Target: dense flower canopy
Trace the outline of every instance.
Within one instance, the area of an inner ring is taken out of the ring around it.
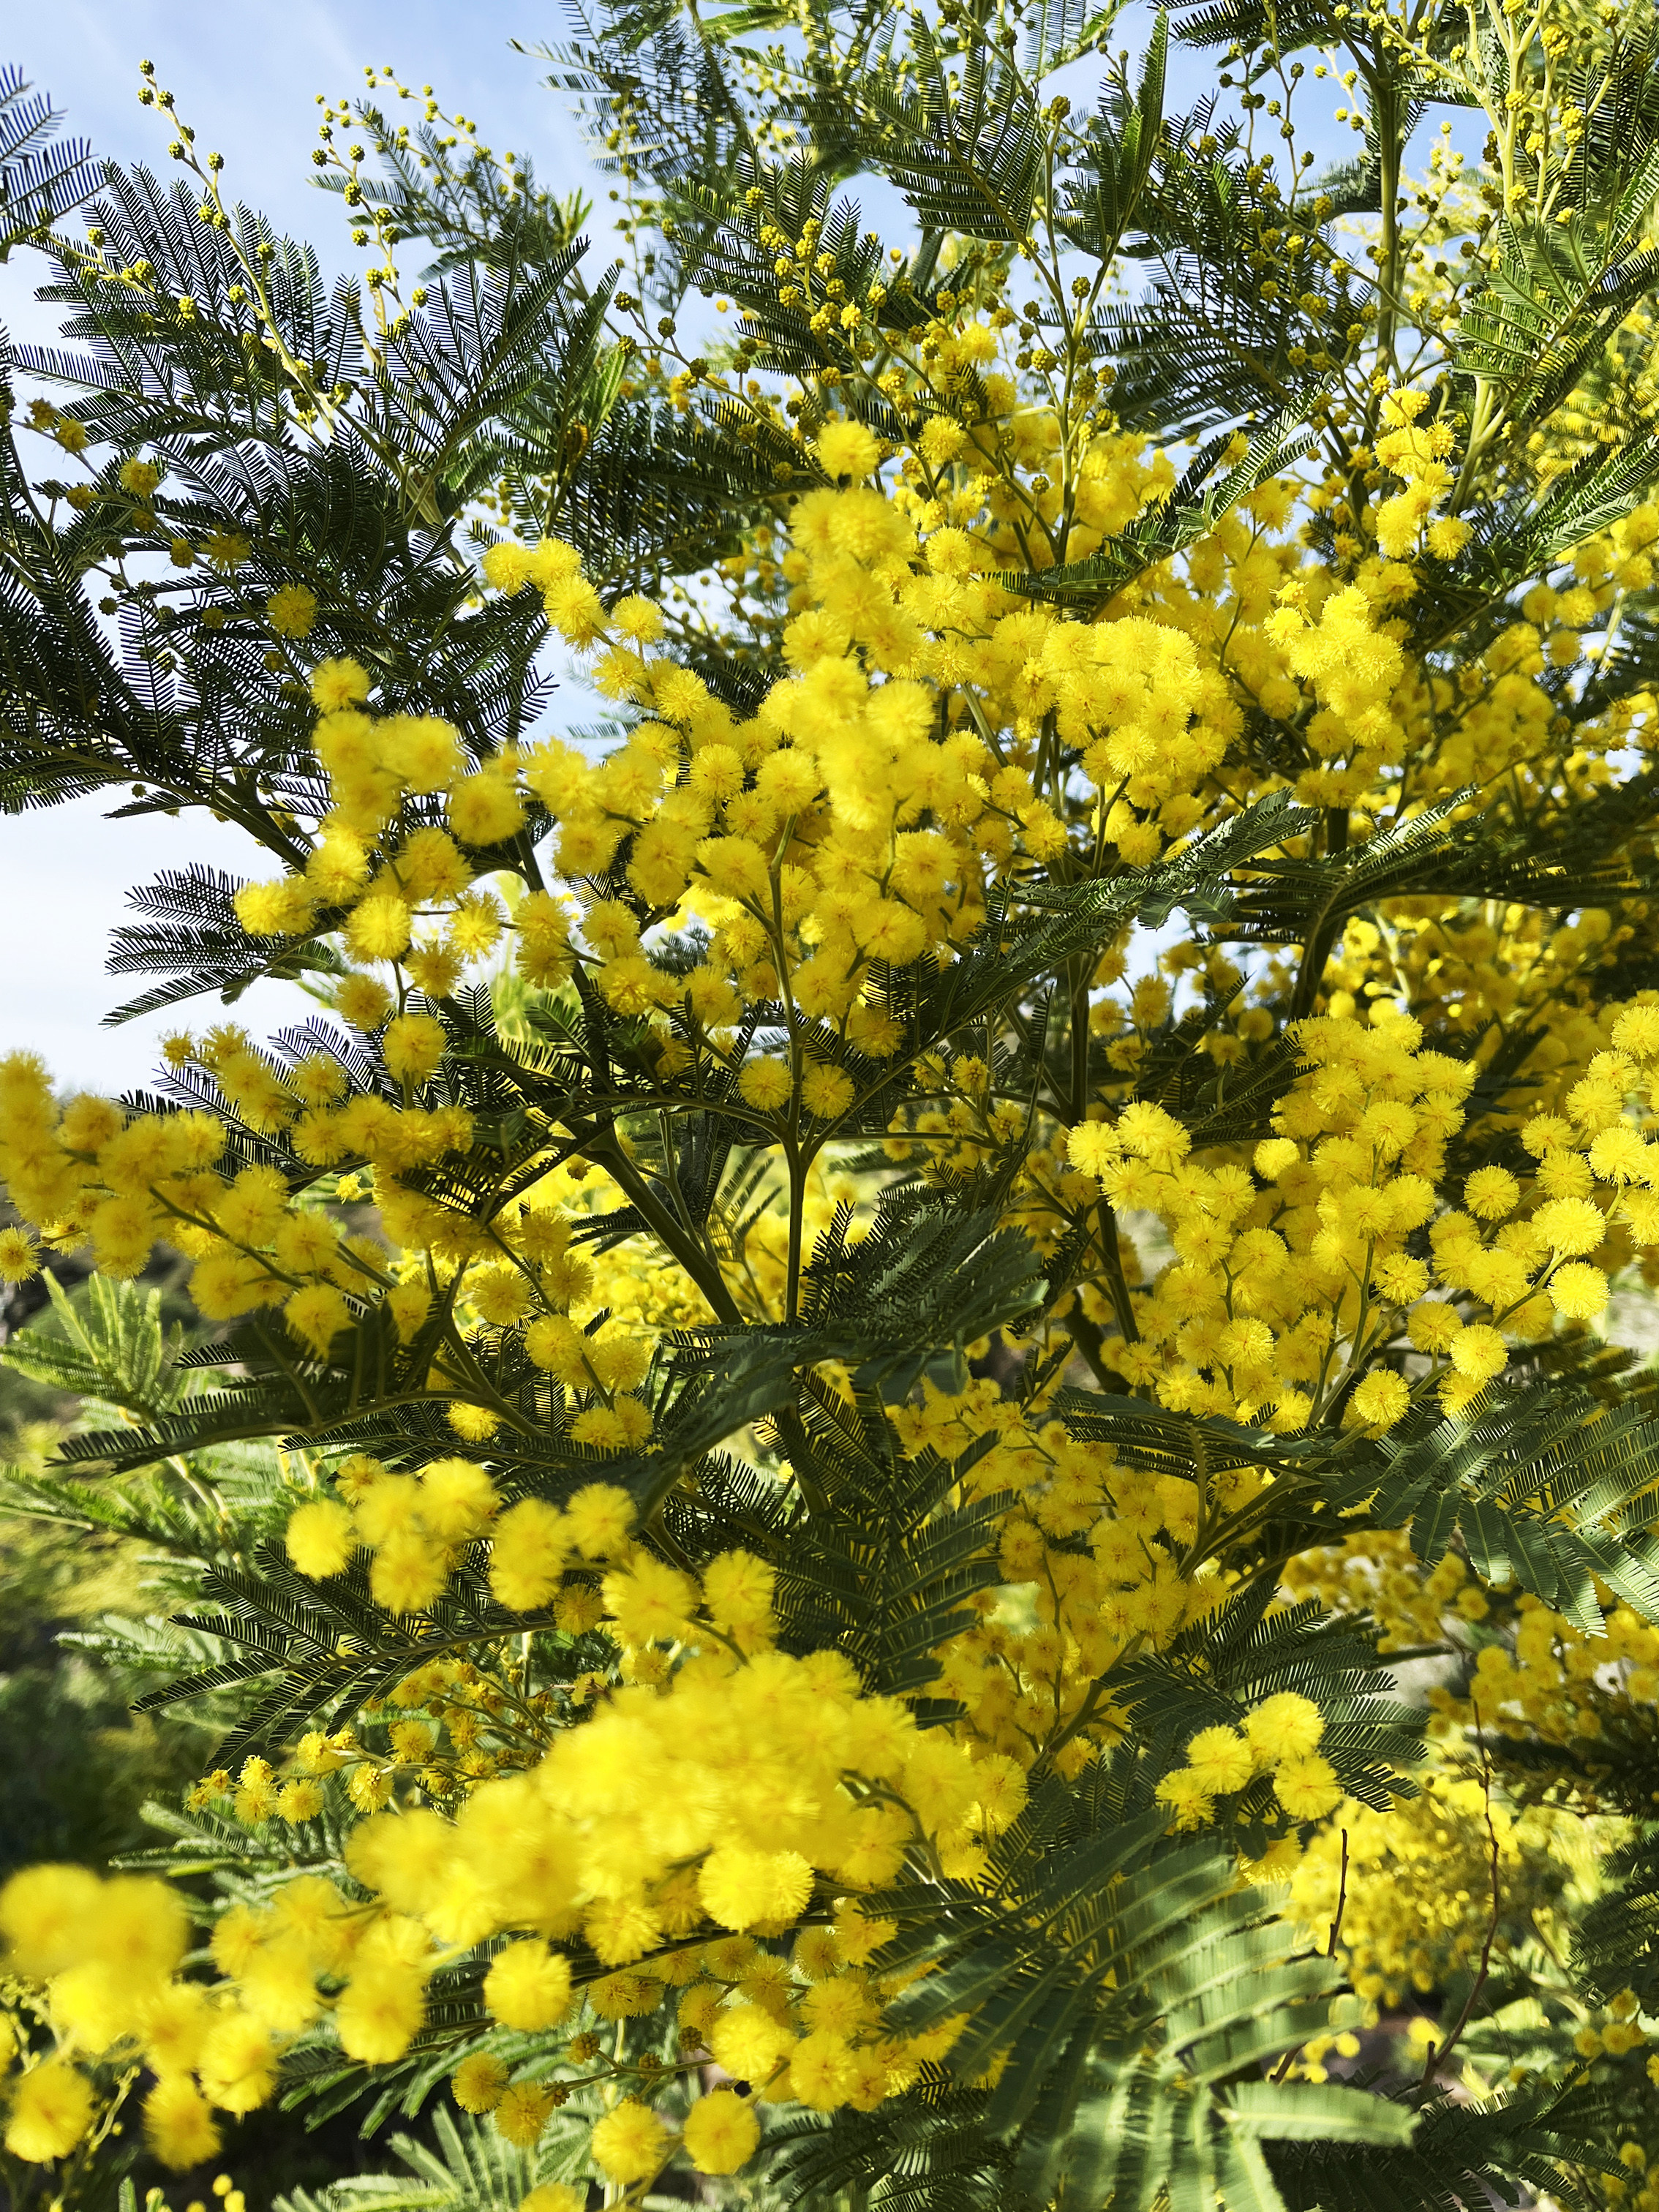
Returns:
[[[1163,46],[1079,120],[988,21],[941,11],[970,68],[965,91],[916,13],[896,83],[815,15],[808,53],[733,61],[740,191],[640,202],[652,118],[589,56],[640,239],[745,309],[739,344],[672,368],[673,316],[593,350],[634,295],[582,290],[566,240],[522,245],[536,199],[428,129],[425,160],[497,240],[465,308],[484,333],[542,314],[592,415],[527,463],[531,401],[507,398],[488,470],[395,464],[399,428],[298,347],[270,251],[197,163],[230,331],[249,315],[286,379],[258,432],[328,478],[391,471],[410,567],[375,592],[258,511],[204,519],[230,477],[179,428],[36,404],[33,425],[88,474],[41,495],[177,667],[198,751],[228,637],[258,639],[274,719],[241,766],[144,769],[161,794],[242,810],[279,872],[180,893],[181,935],[139,949],[189,990],[302,975],[319,1010],[269,1043],[229,1019],[177,1032],[155,1098],[64,1097],[27,1053],[0,1061],[0,1273],[13,1281],[86,1248],[111,1285],[177,1251],[210,1340],[119,1430],[70,1438],[66,1460],[122,1472],[280,1439],[265,1548],[203,1579],[214,1659],[179,1694],[258,1683],[185,1811],[174,1871],[222,1875],[212,1900],[145,1872],[34,1868],[0,1892],[0,1927],[35,2022],[15,2038],[6,2147],[26,2164],[82,2159],[135,2080],[155,2154],[179,2170],[215,2155],[223,2122],[290,2091],[448,2092],[515,2154],[530,2212],[577,2212],[586,2174],[636,2203],[676,2159],[706,2178],[766,2170],[808,2198],[913,2172],[925,2204],[1299,2207],[1353,2200],[1364,2158],[1398,2194],[1529,2182],[1654,2206],[1651,1727],[1659,1681],[1653,1382],[1604,1340],[1617,1296],[1659,1278],[1659,975],[1644,945],[1654,884],[1655,459],[1640,372],[1659,106],[1652,53],[1618,16],[1503,6],[1461,46],[1431,11],[1227,19],[1249,129],[1303,45],[1366,74],[1378,185],[1321,185],[1160,102]],[[386,254],[357,341],[412,424],[465,309],[399,293],[392,249],[413,228],[459,254],[392,127],[366,108],[404,198],[343,190]],[[933,244],[888,258],[769,129],[824,130],[828,86],[909,195]],[[134,200],[115,188],[58,288],[183,349],[208,313],[117,246]],[[1488,112],[1481,161],[1437,147],[1407,185],[1405,86]],[[613,712],[603,734],[547,735],[535,654],[556,646]],[[191,578],[163,618],[94,518]],[[619,489],[629,423],[667,487],[649,525]],[[697,460],[707,537],[688,558],[674,498]],[[1124,253],[1158,264],[1152,304],[1120,304]]]

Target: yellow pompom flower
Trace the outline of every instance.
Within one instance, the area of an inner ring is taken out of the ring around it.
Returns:
[[[344,1506],[333,1500],[320,1499],[301,1505],[290,1516],[285,1534],[285,1544],[289,1558],[302,1574],[319,1581],[343,1572],[356,1546],[351,1515]]]
[[[276,2081],[276,2054],[266,2024],[245,2012],[237,2009],[222,2014],[205,2039],[198,2070],[201,2087],[211,2103],[236,2114],[252,2111],[268,2100]]]
[[[447,1582],[447,1564],[444,1555],[420,1531],[410,1529],[392,1534],[379,1547],[370,1571],[370,1588],[376,1602],[401,1615],[424,1610],[441,1595]]]
[[[1410,1409],[1410,1389],[1403,1377],[1389,1370],[1377,1369],[1364,1376],[1354,1390],[1349,1403],[1353,1419],[1363,1425],[1383,1431],[1394,1426]]]
[[[730,2089],[718,2088],[696,2100],[687,2114],[683,2130],[684,2147],[697,2172],[722,2176],[736,2172],[748,2161],[759,2144],[759,2122],[750,2106]]]
[[[1451,1340],[1449,1356],[1457,1375],[1467,1382],[1480,1387],[1502,1372],[1507,1362],[1508,1350],[1499,1332],[1486,1323],[1475,1323],[1462,1328]]]
[[[769,1564],[740,1549],[719,1555],[702,1571],[703,1593],[708,1616],[717,1628],[738,1632],[748,1631],[770,1620],[775,1572]]]
[[[1187,1832],[1209,1825],[1214,1815],[1213,1798],[1201,1773],[1189,1768],[1179,1768],[1160,1778],[1154,1790],[1155,1802],[1170,1807],[1176,1829]]]
[[[454,835],[464,844],[477,847],[493,846],[515,835],[525,823],[524,806],[512,779],[490,767],[465,778],[451,791],[447,816]]]
[[[975,1808],[981,1825],[988,1834],[999,1835],[1012,1825],[1027,1802],[1029,1789],[1024,1769],[1007,1755],[994,1753],[975,1762],[974,1770]]]
[[[924,425],[921,441],[923,454],[929,465],[936,469],[944,467],[962,455],[966,445],[966,434],[961,425],[947,416],[935,416]]]
[[[33,2067],[15,2081],[3,2141],[8,2152],[27,2163],[41,2164],[68,2156],[90,2130],[94,2109],[91,2084],[64,2059],[53,2057]]]
[[[684,1633],[688,1616],[695,1610],[697,1591],[689,1577],[665,1563],[641,1553],[628,1570],[612,1571],[605,1577],[600,1591],[606,1613],[614,1620],[623,1639],[635,1645],[676,1639]]]
[[[1234,1729],[1221,1723],[1199,1731],[1187,1746],[1187,1765],[1206,1794],[1229,1794],[1245,1787],[1255,1769],[1249,1742]]]
[[[79,1939],[84,1955],[132,1985],[164,1981],[176,1968],[188,1947],[189,1933],[183,1903],[177,1892],[156,1878],[118,1876],[99,1884],[88,1900]]]
[[[734,2078],[763,2082],[793,2049],[797,2039],[791,2029],[760,2004],[744,2003],[718,2015],[708,2034],[708,2047],[718,2063]]]
[[[532,2189],[520,2202],[517,2212],[585,2212],[586,2199],[586,2188],[579,2189],[566,2184],[546,2183]]]
[[[627,1542],[635,1518],[634,1503],[627,1492],[612,1484],[594,1483],[582,1486],[568,1500],[564,1519],[572,1547],[585,1558],[596,1560],[616,1555]]]
[[[1532,1217],[1532,1227],[1559,1257],[1580,1257],[1594,1250],[1607,1233],[1607,1220],[1600,1209],[1586,1199],[1559,1196],[1539,1206]]]
[[[787,1105],[793,1091],[793,1079],[787,1064],[776,1059],[763,1058],[747,1062],[738,1080],[738,1093],[744,1102],[763,1114],[776,1114]]]
[[[600,1405],[590,1407],[578,1414],[571,1425],[570,1434],[574,1440],[601,1450],[612,1451],[623,1449],[628,1442],[628,1431],[618,1410]]]
[[[422,1525],[429,1534],[447,1543],[469,1540],[486,1532],[499,1510],[499,1495],[488,1473],[473,1462],[459,1458],[446,1458],[430,1462],[421,1472],[419,1512]]]
[[[698,1874],[697,1892],[710,1916],[721,1925],[739,1930],[771,1920],[793,1921],[804,1910],[812,1891],[812,1869],[799,1853],[757,1850],[735,1844],[722,1844],[708,1855]]]
[[[1613,1027],[1611,1039],[1613,1048],[1639,1060],[1659,1059],[1659,1005],[1638,1005],[1626,1007],[1619,1016]]]
[[[271,881],[246,884],[235,893],[233,904],[239,921],[251,935],[274,936],[301,933],[309,927],[314,908],[313,891],[305,878],[294,876]]]
[[[592,2160],[610,2181],[630,2185],[650,2179],[659,2171],[668,2154],[673,2139],[652,2110],[629,2098],[603,2117],[594,2128],[592,2141]]]
[[[494,2111],[507,2087],[510,2077],[507,2067],[501,2058],[490,2053],[475,2053],[462,2061],[452,2078],[452,2094],[461,2110],[476,2114]]]
[[[1659,1162],[1659,1151],[1649,1145],[1637,1130],[1624,1123],[1618,1123],[1598,1133],[1591,1141],[1587,1156],[1591,1170],[1598,1177],[1620,1183],[1649,1183]]]
[[[267,601],[267,620],[271,629],[277,636],[297,640],[304,639],[313,628],[319,606],[315,593],[302,585],[293,584],[280,587]]]
[[[204,549],[212,565],[222,574],[229,574],[246,564],[251,557],[252,549],[249,540],[240,532],[214,530],[209,533]]]
[[[425,2018],[424,1978],[417,1967],[386,1960],[356,1969],[335,2008],[334,2020],[342,2047],[348,2056],[374,2064],[390,2064],[404,2056]]]
[[[827,474],[833,477],[850,477],[861,478],[871,475],[879,465],[880,449],[875,436],[865,425],[852,419],[843,418],[826,422],[817,441],[817,459]]]
[[[400,897],[379,894],[359,903],[348,917],[345,934],[354,957],[367,961],[393,960],[402,954],[410,944],[412,929],[410,909]]]
[[[531,2149],[540,2139],[556,2101],[553,2087],[538,2082],[523,2081],[513,2084],[506,2089],[492,2112],[496,2130],[509,2142],[521,2149]]]
[[[404,1013],[388,1024],[382,1036],[381,1048],[388,1072],[399,1083],[419,1083],[433,1072],[442,1060],[447,1041],[441,1024],[430,1015]]]
[[[1299,1820],[1320,1820],[1334,1809],[1342,1798],[1343,1791],[1328,1761],[1316,1753],[1288,1758],[1277,1768],[1273,1779],[1274,1793],[1291,1817]]]
[[[525,1333],[524,1344],[526,1355],[533,1364],[557,1377],[568,1389],[591,1389],[592,1380],[587,1369],[587,1339],[574,1324],[562,1316],[544,1316],[530,1324]]]
[[[406,1343],[418,1330],[430,1310],[431,1296],[425,1284],[412,1281],[397,1285],[387,1294],[384,1304],[391,1315],[400,1340]]]
[[[27,1231],[14,1226],[0,1228],[0,1283],[16,1284],[27,1280],[38,1271],[38,1261],[35,1246]]]
[[[146,2097],[143,2109],[145,2139],[160,2163],[179,2172],[216,2156],[222,2142],[208,2103],[187,2074],[163,2075]]]
[[[526,1612],[544,1607],[560,1588],[570,1541],[562,1514],[543,1500],[526,1499],[507,1510],[495,1528],[489,1570],[490,1587],[500,1601],[515,1612]]]
[[[1105,1168],[1121,1161],[1122,1145],[1115,1129],[1104,1121],[1083,1122],[1070,1131],[1066,1141],[1067,1156],[1072,1164],[1084,1174],[1098,1176]]]
[[[1453,560],[1464,548],[1473,533],[1473,526],[1462,517],[1440,516],[1431,522],[1425,535],[1425,542],[1428,551],[1437,559]]]
[[[602,601],[591,581],[579,574],[573,574],[544,588],[544,606],[550,623],[568,643],[580,649],[592,644],[606,627]]]
[[[1609,1303],[1610,1289],[1607,1276],[1598,1267],[1580,1261],[1559,1267],[1549,1277],[1546,1289],[1556,1312],[1571,1320],[1591,1320],[1601,1313]]]
[[[831,1120],[847,1112],[853,1103],[856,1094],[853,1079],[844,1070],[819,1062],[810,1062],[804,1073],[801,1088],[802,1103],[807,1113],[820,1120]]]
[[[507,540],[490,546],[482,557],[481,567],[488,584],[506,595],[512,596],[532,580],[532,557],[530,550],[514,541]]]
[[[319,1816],[324,1809],[325,1800],[320,1786],[313,1780],[301,1779],[289,1782],[284,1786],[278,1797],[278,1809],[283,1818],[291,1825],[296,1825]]]
[[[823,2112],[835,2111],[848,2101],[854,2084],[853,2051],[843,2037],[827,2028],[817,2028],[801,2039],[790,2055],[789,2080],[794,2099],[809,2109]]]
[[[1433,1352],[1445,1351],[1462,1331],[1464,1323],[1455,1308],[1448,1303],[1432,1301],[1414,1306],[1407,1317],[1407,1327],[1411,1343],[1420,1351]]]
[[[1488,1166],[1474,1170],[1464,1184],[1464,1201],[1469,1212],[1482,1219],[1500,1220],[1514,1211],[1520,1200],[1520,1186],[1513,1175],[1500,1167]]]
[[[1310,1699],[1293,1692],[1280,1692],[1251,1707],[1245,1716],[1244,1730],[1253,1753],[1264,1762],[1275,1765],[1287,1759],[1309,1756],[1316,1751],[1323,1735],[1324,1719],[1317,1705]]]
[[[323,659],[313,672],[309,684],[313,702],[325,714],[336,712],[368,699],[371,682],[366,671],[356,661],[344,658]]]
[[[335,1338],[352,1325],[352,1313],[343,1295],[328,1284],[313,1284],[299,1291],[286,1301],[283,1310],[285,1319],[295,1335],[316,1353],[325,1356]]]
[[[485,2007],[506,2027],[526,2032],[538,2032],[556,2026],[568,2012],[573,1996],[568,1960],[540,1939],[532,1938],[512,1942],[497,1955],[484,1978],[483,1992]]]

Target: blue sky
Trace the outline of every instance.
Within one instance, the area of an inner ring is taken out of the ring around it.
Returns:
[[[149,58],[203,147],[224,152],[228,190],[319,246],[325,266],[347,246],[340,205],[310,185],[319,92],[333,100],[362,91],[364,64],[396,67],[406,82],[431,83],[447,110],[477,118],[488,143],[532,155],[543,184],[562,193],[580,184],[592,193],[602,225],[608,185],[589,172],[565,96],[545,87],[545,67],[510,48],[556,40],[563,29],[559,0],[40,0],[12,12],[0,39],[0,61],[16,62],[100,153],[167,168],[165,129],[137,100],[139,60]],[[103,819],[110,799],[94,799],[21,817],[0,816],[0,883],[4,884],[9,955],[0,971],[0,1051],[21,1046],[42,1052],[59,1081],[111,1091],[143,1081],[154,1067],[156,1039],[177,1018],[101,1030],[101,1014],[127,994],[126,981],[103,974],[107,933],[124,919],[125,887],[191,859],[264,873],[252,844],[202,815],[125,824]],[[40,265],[21,256],[0,270],[0,319],[17,338],[51,338],[54,323],[30,296]],[[293,995],[282,987],[259,986],[237,1009],[256,1032],[292,1018]],[[1172,58],[1170,105],[1188,106],[1212,82],[1210,58],[1178,52]],[[1139,48],[1151,13],[1139,0],[1120,19],[1119,41]],[[1322,158],[1348,147],[1346,133],[1327,123],[1311,141]],[[1322,121],[1331,102],[1310,100],[1306,118]],[[189,1017],[212,1019],[216,1002],[199,1001]]]

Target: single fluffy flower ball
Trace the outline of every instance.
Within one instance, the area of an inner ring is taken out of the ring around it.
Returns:
[[[1228,1794],[1241,1789],[1249,1781],[1255,1767],[1249,1744],[1236,1729],[1223,1724],[1200,1730],[1187,1747],[1188,1768],[1199,1778],[1205,1793]]]
[[[301,1572],[313,1580],[325,1579],[343,1571],[356,1545],[351,1515],[344,1506],[332,1500],[316,1500],[298,1507],[289,1519],[284,1538],[289,1558]]]
[[[1609,1279],[1599,1267],[1579,1261],[1559,1267],[1550,1278],[1547,1287],[1555,1310],[1567,1319],[1591,1320],[1602,1312],[1609,1301]]]
[[[684,2146],[697,2172],[711,2176],[732,2173],[747,2162],[759,2142],[759,2121],[749,2104],[729,2088],[719,2088],[696,2100],[688,2115],[684,2126]]]
[[[289,585],[280,587],[267,601],[267,619],[273,632],[279,636],[297,640],[306,638],[314,624],[318,609],[317,596],[303,585]]]
[[[628,2099],[599,2120],[594,2130],[592,2142],[592,2159],[608,2179],[626,2184],[648,2179],[659,2169],[670,2144],[669,2134],[653,2111],[635,2100]]]
[[[1253,1752],[1265,1763],[1276,1765],[1287,1759],[1306,1757],[1316,1751],[1323,1734],[1324,1717],[1312,1700],[1292,1692],[1283,1692],[1260,1702],[1245,1715],[1245,1733]]]
[[[1352,1413],[1357,1422],[1383,1431],[1394,1426],[1410,1408],[1410,1390],[1403,1377],[1390,1370],[1377,1370],[1364,1376],[1357,1387],[1351,1401]]]
[[[538,2033],[557,2025],[570,2008],[572,1988],[568,1962],[562,1953],[550,1950],[544,1940],[532,1938],[513,1942],[498,1954],[484,1979],[483,1992],[485,2006],[502,2025],[526,2033]]]
[[[744,1101],[761,1113],[775,1113],[787,1103],[793,1087],[792,1076],[787,1063],[769,1056],[748,1062],[739,1079],[738,1091]]]
[[[477,2114],[493,2111],[500,2103],[509,2084],[508,2069],[501,2059],[490,2053],[475,2053],[461,2062],[452,2079],[452,2093],[458,2106],[465,2112]]]
[[[513,2084],[504,2093],[494,2110],[494,2124],[500,2133],[518,2148],[532,2148],[543,2133],[556,2100],[552,2087],[538,2083],[526,2081]]]
[[[818,458],[827,475],[836,477],[864,477],[872,473],[878,465],[880,455],[877,440],[866,426],[848,418],[827,422],[817,441]]]
[[[1285,1760],[1275,1772],[1273,1788],[1279,1802],[1294,1820],[1309,1820],[1322,1819],[1340,1802],[1343,1791],[1328,1761],[1316,1753]]]

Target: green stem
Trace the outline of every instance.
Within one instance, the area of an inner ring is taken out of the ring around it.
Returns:
[[[719,1319],[732,1326],[741,1326],[743,1317],[722,1278],[717,1261],[700,1239],[692,1238],[671,1212],[659,1203],[624,1151],[618,1138],[612,1132],[587,1144],[586,1152],[620,1185],[657,1238],[690,1276]]]

